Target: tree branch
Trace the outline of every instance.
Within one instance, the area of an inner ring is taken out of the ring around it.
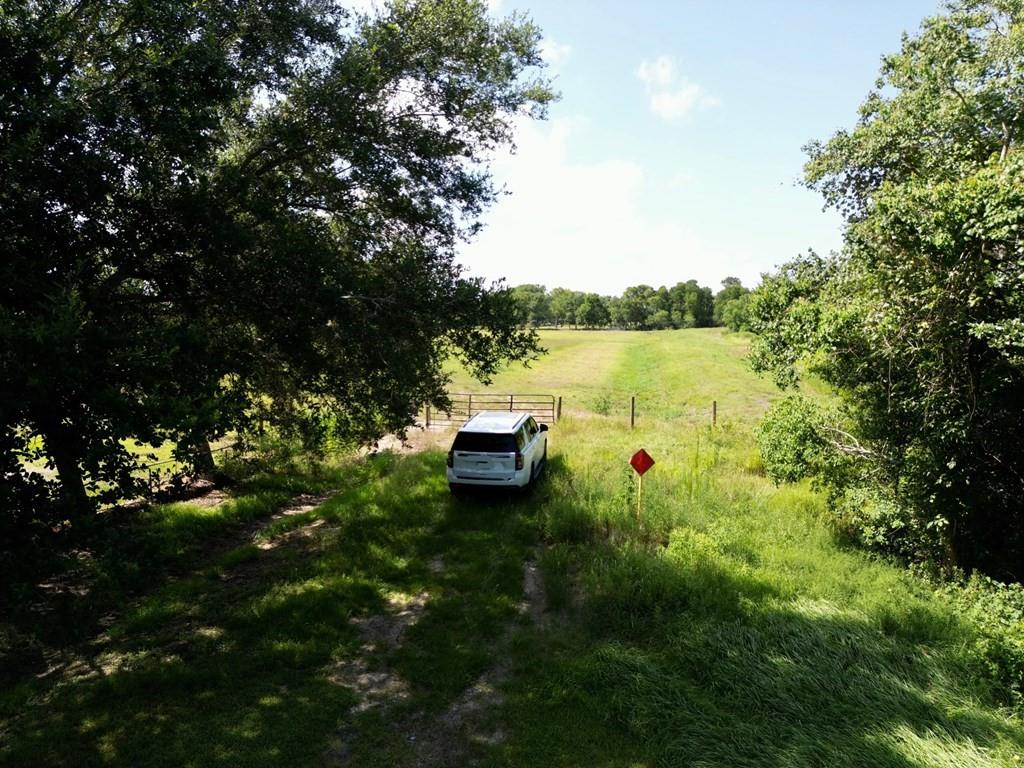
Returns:
[[[832,447],[841,452],[850,455],[865,457],[876,456],[875,452],[865,447],[851,434],[835,427],[827,426],[821,427],[827,432],[845,439],[848,442],[842,442],[835,439],[829,439],[828,442]]]

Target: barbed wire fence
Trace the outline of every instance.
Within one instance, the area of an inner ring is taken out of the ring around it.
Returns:
[[[438,409],[425,404],[417,415],[418,426],[427,429],[448,429],[460,426],[482,411],[493,411],[529,413],[540,422],[554,424],[561,420],[563,408],[563,396],[550,394],[507,393],[485,392],[481,393],[450,393],[451,406],[447,409]],[[580,400],[585,401],[590,412],[606,417],[622,417],[631,429],[635,428],[642,413],[637,407],[644,403],[659,403],[662,393],[650,390],[631,390],[623,388],[594,388],[589,389]],[[705,406],[697,405],[693,406],[694,415],[700,418],[708,417],[712,427],[718,427],[719,404],[716,398]]]

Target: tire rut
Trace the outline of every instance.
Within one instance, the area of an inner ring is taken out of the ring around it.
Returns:
[[[472,754],[480,749],[500,745],[508,739],[505,730],[492,722],[494,712],[505,702],[501,689],[512,671],[506,658],[518,625],[514,622],[509,624],[495,648],[495,655],[501,660],[482,674],[439,715],[430,716],[418,711],[397,719],[390,726],[395,738],[409,744],[410,756],[398,764],[404,768],[450,768],[475,764]],[[379,669],[372,672],[366,656],[360,656],[339,666],[344,671],[338,682],[349,688],[360,698],[348,717],[376,709],[383,711],[407,702],[410,696],[409,685],[395,673]],[[518,607],[519,616],[528,618],[539,630],[547,627],[547,604],[542,575],[536,558],[523,562],[523,592]],[[378,649],[377,638],[394,638],[390,651],[400,647],[403,633],[413,622],[398,609],[358,621],[361,628],[385,628],[370,631],[371,642],[364,644],[364,652]],[[355,723],[346,722],[341,727],[325,753],[325,763],[336,768],[347,768],[352,764],[353,754],[352,744],[359,737]],[[416,621],[427,606],[425,599],[417,608]],[[432,560],[431,571],[440,572]]]

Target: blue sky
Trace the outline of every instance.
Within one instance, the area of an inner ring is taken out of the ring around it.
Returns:
[[[485,232],[461,251],[460,260],[469,273],[516,284],[528,282],[613,294],[634,283],[669,284],[692,278],[717,289],[720,279],[733,274],[752,286],[763,272],[811,247],[824,253],[841,246],[839,217],[822,211],[820,196],[797,185],[804,160],[801,146],[855,123],[857,107],[874,84],[882,54],[898,50],[902,32],[915,32],[922,18],[938,11],[938,0],[723,2],[585,2],[581,0],[492,0],[492,9],[501,16],[522,9],[543,29],[551,73],[562,96],[546,122],[519,125],[517,154],[495,157],[495,177],[510,192],[485,214]]]

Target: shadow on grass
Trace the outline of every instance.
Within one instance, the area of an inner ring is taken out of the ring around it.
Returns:
[[[26,681],[0,695],[0,763],[19,765],[253,765],[321,765],[325,748],[358,699],[354,691],[329,681],[329,666],[366,653],[352,618],[385,613],[390,595],[428,593],[427,610],[398,648],[378,652],[369,659],[370,666],[387,665],[408,682],[412,697],[408,705],[429,712],[442,710],[494,661],[493,643],[514,616],[522,587],[521,562],[529,551],[533,530],[527,505],[510,498],[452,499],[444,479],[444,454],[436,452],[401,458],[384,455],[369,461],[365,482],[353,485],[295,524],[296,530],[264,551],[250,545],[219,558],[196,576],[158,588],[80,654],[82,658],[57,684]],[[354,765],[378,759],[361,753],[357,742]],[[372,729],[372,718],[360,718],[360,725]],[[368,732],[365,744],[381,741]]]
[[[134,508],[116,508],[94,516],[75,530],[71,540],[51,543],[26,557],[6,563],[10,568],[0,573],[0,684],[10,684],[31,673],[42,673],[59,650],[92,637],[105,627],[111,615],[124,609],[126,603],[176,577],[182,576],[229,546],[250,525],[273,514],[299,492],[321,492],[344,483],[359,482],[368,468],[344,462],[341,466],[311,469],[302,473],[254,475],[235,485],[222,503],[208,506],[202,499]]]

